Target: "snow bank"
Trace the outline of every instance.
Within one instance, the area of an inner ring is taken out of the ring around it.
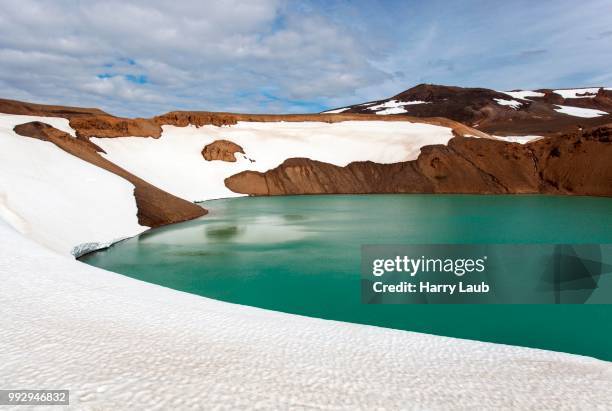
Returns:
[[[544,138],[543,136],[531,135],[527,135],[523,136],[493,136],[497,139],[502,140],[508,142],[518,143],[521,144],[525,144],[531,141],[540,140],[538,139]]]
[[[0,379],[3,389],[42,388],[70,389],[71,408],[78,409],[264,409],[448,409],[604,409],[612,403],[612,364],[591,358],[503,345],[498,345],[303,317],[225,303],[145,283],[61,257],[24,238],[0,221],[0,278],[2,282],[0,328]]]
[[[0,114],[0,216],[20,232],[53,250],[65,254],[78,254],[107,246],[115,241],[138,234],[148,228],[139,225],[136,218],[137,211],[132,184],[115,175],[66,153],[52,143],[17,135],[13,130],[14,126],[25,122],[42,121],[64,131],[74,133],[67,120],[58,118]]]
[[[520,91],[502,91],[501,93],[507,94],[508,95],[514,98],[522,99],[526,99],[530,97],[544,97],[545,95],[544,93],[526,90],[522,90]]]
[[[508,106],[516,110],[519,109],[522,104],[521,102],[514,100],[508,100],[496,98],[494,98],[497,104],[505,106]]]
[[[76,137],[75,131],[69,124],[69,120],[64,118],[54,117],[29,116],[27,115],[16,115],[0,113],[0,125],[3,131],[9,127],[12,134],[12,128],[16,125],[30,122],[39,121],[49,124],[57,129]]]
[[[607,115],[608,113],[604,111],[593,109],[584,108],[576,107],[571,106],[557,105],[554,110],[561,113],[578,117],[588,118],[599,117],[597,116]]]
[[[565,89],[553,90],[553,92],[560,95],[564,98],[594,98],[596,93],[598,93],[599,89],[598,87],[594,88],[590,88],[570,89]],[[593,95],[585,95],[587,96],[579,95],[577,94],[583,94],[588,93]]]
[[[381,115],[400,114],[407,113],[405,106],[409,105],[424,104],[428,104],[428,102],[422,101],[405,101],[391,100],[380,104],[372,105],[366,109],[370,110],[375,111],[377,115]]]
[[[112,138],[93,138],[92,141],[106,151],[108,159],[154,185],[177,196],[190,201],[198,201],[216,198],[240,196],[225,187],[223,179],[245,170],[253,170],[263,172],[276,167],[285,160],[292,157],[304,157],[337,165],[344,166],[353,161],[372,161],[380,163],[391,163],[416,159],[422,146],[430,144],[446,144],[453,136],[450,128],[420,123],[376,121],[348,121],[335,123],[310,122],[240,122],[236,125],[220,127],[210,125],[197,128],[193,126],[186,127],[164,126],[160,139],[134,137]],[[206,161],[201,154],[202,147],[220,139],[228,140],[242,146],[247,156],[237,155],[238,162]]]
[[[402,106],[398,107],[394,107],[381,110],[376,112],[375,114],[380,115],[400,114],[407,113],[407,110]]]
[[[322,112],[328,114],[341,113],[350,109],[350,107],[345,107],[347,108],[343,108],[332,110]]]

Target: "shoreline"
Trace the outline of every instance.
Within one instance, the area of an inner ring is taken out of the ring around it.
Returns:
[[[66,386],[71,388],[71,405],[84,407],[129,408],[171,407],[178,399],[187,397],[196,402],[217,398],[226,405],[242,408],[255,403],[274,408],[291,408],[297,401],[315,406],[343,408],[368,407],[402,408],[406,403],[429,409],[443,407],[451,397],[455,407],[469,407],[476,403],[489,408],[539,408],[558,405],[594,408],[608,404],[612,399],[607,388],[612,380],[612,363],[583,356],[506,345],[486,343],[299,316],[218,301],[166,288],[86,265],[49,251],[0,223],[0,238],[12,247],[0,249],[0,271],[4,279],[4,297],[13,302],[6,307],[0,320],[5,336],[0,343],[3,375],[16,377],[7,388],[22,386]],[[151,385],[157,387],[153,395],[122,397],[121,392],[146,392]],[[37,283],[33,290],[21,287],[23,281]],[[105,367],[91,367],[92,360],[102,362]],[[499,392],[531,394],[500,396]],[[328,383],[331,375],[343,384]],[[273,397],[261,396],[261,392],[276,393]],[[15,270],[23,274],[19,276],[7,275]],[[407,381],[411,381],[411,390],[405,390]]]
[[[330,194],[295,194],[273,195],[242,195],[234,197],[222,197],[192,202],[198,205],[202,203],[224,200],[233,200],[253,198],[267,198],[272,197],[276,198],[291,197],[339,196],[345,196],[349,197],[356,196],[454,196],[487,196],[528,197],[535,197],[539,196],[548,197],[559,197],[605,199],[612,199],[612,196],[585,195],[579,194],[541,193],[489,193],[485,194],[465,193],[370,193],[348,194]],[[202,218],[206,218],[208,214],[203,215],[189,220],[176,222],[157,227],[151,227],[140,233],[120,239],[102,247],[88,251],[75,257],[76,260],[93,253],[106,250],[111,247],[124,241],[131,239],[158,229],[163,229],[196,220]]]
[[[156,270],[156,265],[162,266],[166,260],[156,257],[152,250],[168,255],[168,260],[197,270],[198,274],[192,273],[193,278],[203,282],[208,273],[223,275],[226,271],[230,278],[235,275],[239,277],[240,269],[229,260],[225,262],[215,257],[216,252],[236,253],[236,258],[247,258],[238,251],[261,246],[262,250],[275,251],[265,244],[261,244],[250,233],[265,233],[266,227],[254,223],[261,217],[275,226],[282,223],[283,214],[299,215],[303,218],[296,230],[312,228],[311,233],[315,233],[322,221],[330,221],[316,210],[331,210],[336,207],[352,215],[350,210],[362,210],[359,215],[367,221],[372,210],[379,210],[379,216],[375,221],[393,221],[398,215],[394,213],[386,214],[387,205],[392,209],[410,209],[410,203],[415,205],[414,212],[423,209],[422,218],[429,222],[432,215],[425,210],[438,204],[448,209],[458,207],[460,216],[483,213],[486,222],[495,215],[502,216],[517,214],[511,221],[523,221],[524,216],[518,210],[533,210],[529,215],[541,215],[546,223],[532,224],[525,220],[524,228],[507,237],[496,236],[493,230],[483,227],[485,234],[462,239],[455,236],[436,235],[428,238],[435,243],[461,244],[465,241],[496,244],[497,239],[506,244],[541,244],[555,243],[555,239],[577,244],[596,242],[607,243],[610,238],[601,224],[589,229],[589,217],[577,218],[570,225],[576,228],[559,231],[560,235],[566,233],[563,240],[548,232],[541,224],[556,224],[564,221],[574,210],[583,209],[583,216],[600,216],[610,209],[610,201],[593,197],[571,197],[559,195],[528,195],[519,197],[511,195],[458,195],[454,194],[430,196],[420,195],[407,196],[395,194],[384,197],[364,195],[289,196],[285,198],[240,200],[247,197],[210,200],[202,204],[211,210],[210,220],[198,220],[180,227],[167,226],[159,230],[146,232],[142,243],[136,239],[106,255],[102,252],[86,262],[102,268],[109,268],[133,277],[211,298],[306,315],[318,318],[328,318],[356,323],[373,324],[414,331],[419,331],[437,328],[392,320],[384,321],[365,315],[357,315],[360,307],[356,307],[355,315],[332,315],[323,311],[309,308],[307,302],[284,306],[271,295],[268,302],[249,296],[238,289],[229,295],[218,292],[219,286],[212,277],[209,287],[187,285],[171,280],[182,271],[174,269]],[[483,341],[498,341],[565,352],[586,353],[601,358],[610,358],[601,347],[600,332],[592,331],[592,336],[599,336],[592,343],[570,344],[559,344],[552,342],[544,335],[539,335],[540,340],[521,337],[524,331],[503,339],[492,330],[479,335],[466,324],[466,330],[460,331],[440,324],[434,333]],[[203,233],[230,226],[237,226],[236,233],[241,233],[236,247],[217,244],[214,237],[205,238]],[[334,230],[334,238],[346,238],[341,232],[358,233],[359,229],[355,225],[340,226]],[[559,337],[567,334],[558,323],[559,317],[554,313],[556,327],[550,329]],[[545,218],[548,212],[536,211],[551,209],[566,217],[549,219]],[[338,298],[349,299],[353,296],[338,291],[335,298],[337,306],[345,306]],[[293,265],[297,272],[307,272],[308,263],[302,261]],[[567,315],[574,316],[587,311],[567,306]],[[300,300],[299,293],[291,283],[286,283],[288,293],[295,293],[296,301]],[[441,223],[431,222],[427,224],[433,236]],[[542,318],[536,316],[524,324],[541,324]],[[277,236],[277,241],[285,241],[295,237],[289,231],[284,238]],[[587,334],[590,326],[596,326],[591,322],[587,321],[581,331]],[[365,231],[358,244],[368,244],[368,235]],[[359,254],[351,254],[352,261],[346,261],[344,265],[359,259]],[[498,315],[503,316],[515,309],[499,310]],[[122,271],[120,267],[129,261],[133,266]],[[131,255],[138,255],[142,262],[132,260]],[[237,284],[225,281],[230,290]],[[546,312],[561,313],[564,307],[552,312],[545,308]],[[197,260],[191,258],[197,255],[207,256]],[[351,248],[359,249],[355,243],[350,242]],[[417,222],[400,225],[407,228]],[[497,209],[504,210],[502,215],[493,211]],[[251,260],[254,268],[258,266],[256,260]],[[286,229],[278,225],[279,233]],[[452,219],[443,224],[453,224]],[[180,248],[174,248],[174,244],[180,244]],[[259,267],[267,266],[264,261]],[[186,240],[181,239],[184,232]],[[283,259],[280,253],[277,258]],[[400,324],[395,326],[386,324]]]

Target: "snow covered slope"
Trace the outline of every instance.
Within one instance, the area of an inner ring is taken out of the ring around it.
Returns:
[[[0,379],[3,389],[34,388],[69,388],[71,405],[75,409],[314,409],[606,409],[612,402],[612,364],[587,357],[471,341],[302,317],[220,302],[149,284],[89,266],[53,253],[21,236],[0,220],[0,279],[2,283],[0,327]]]
[[[404,102],[395,100],[391,100],[380,104],[372,105],[367,106],[367,110],[374,111],[378,115],[383,115],[398,114],[407,113],[405,106],[420,104],[428,104],[424,101],[408,101]]]
[[[138,234],[148,228],[139,225],[136,218],[137,211],[132,184],[115,175],[72,156],[51,143],[18,135],[13,132],[13,126],[34,120],[45,122],[61,130],[74,134],[66,119],[0,114],[0,217],[7,221],[20,232],[53,250],[64,254],[75,253],[102,247],[120,239]]]
[[[521,90],[517,91],[499,91],[502,93],[509,95],[514,98],[523,99],[527,99],[531,97],[544,97],[546,93],[532,91],[530,90]]]
[[[162,189],[190,201],[197,201],[238,195],[225,187],[224,179],[245,170],[254,170],[263,172],[276,167],[289,157],[304,157],[341,166],[354,161],[374,161],[380,163],[390,163],[416,159],[423,145],[446,144],[453,135],[450,128],[420,123],[379,121],[346,121],[335,123],[311,122],[240,122],[236,125],[220,127],[210,125],[197,128],[193,126],[184,127],[164,126],[162,135],[160,139],[134,137],[108,138],[91,138],[93,142],[104,149],[109,160]],[[201,153],[204,146],[220,139],[229,140],[243,147],[246,155],[236,154],[237,162],[205,161]]]
[[[607,88],[584,88],[561,90],[544,89],[532,90],[497,91],[484,88],[469,88],[429,84],[420,84],[396,95],[380,100],[338,108],[330,112],[340,112],[344,115],[365,114],[381,114],[392,115],[398,118],[405,116],[424,118],[441,117],[457,121],[491,135],[512,135],[516,136],[531,135],[551,136],[574,132],[581,128],[599,127],[612,122],[612,92]],[[563,111],[557,110],[559,105],[587,109],[591,111],[568,115]]]
[[[594,88],[590,88],[568,89],[563,89],[553,90],[553,92],[560,95],[564,98],[594,98],[598,92],[600,88],[596,87]]]
[[[578,117],[587,118],[591,118],[598,117],[603,115],[607,115],[609,113],[600,110],[585,108],[570,106],[560,105],[556,105],[555,111],[560,113]]]
[[[542,136],[532,135],[528,135],[524,136],[495,136],[497,139],[508,142],[523,144],[543,138]]]
[[[514,100],[509,100],[503,99],[496,98],[492,99],[495,100],[497,104],[504,106],[508,106],[514,109],[518,109],[522,104],[521,102]]]

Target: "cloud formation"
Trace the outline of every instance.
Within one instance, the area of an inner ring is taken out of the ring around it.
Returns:
[[[609,31],[607,17],[612,13],[609,1],[592,1],[579,6],[574,2],[466,2],[372,1],[350,2],[291,2],[280,0],[136,1],[0,0],[0,97],[40,102],[99,107],[115,114],[147,116],[175,109],[194,109],[249,112],[314,112],[336,106],[393,95],[421,81],[502,89],[611,84],[612,37],[599,35]]]

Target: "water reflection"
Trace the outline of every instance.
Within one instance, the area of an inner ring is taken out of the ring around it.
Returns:
[[[229,226],[224,226],[220,227],[216,226],[206,226],[205,231],[206,237],[218,241],[228,241],[237,236],[244,230],[240,230],[238,226],[234,225]]]

